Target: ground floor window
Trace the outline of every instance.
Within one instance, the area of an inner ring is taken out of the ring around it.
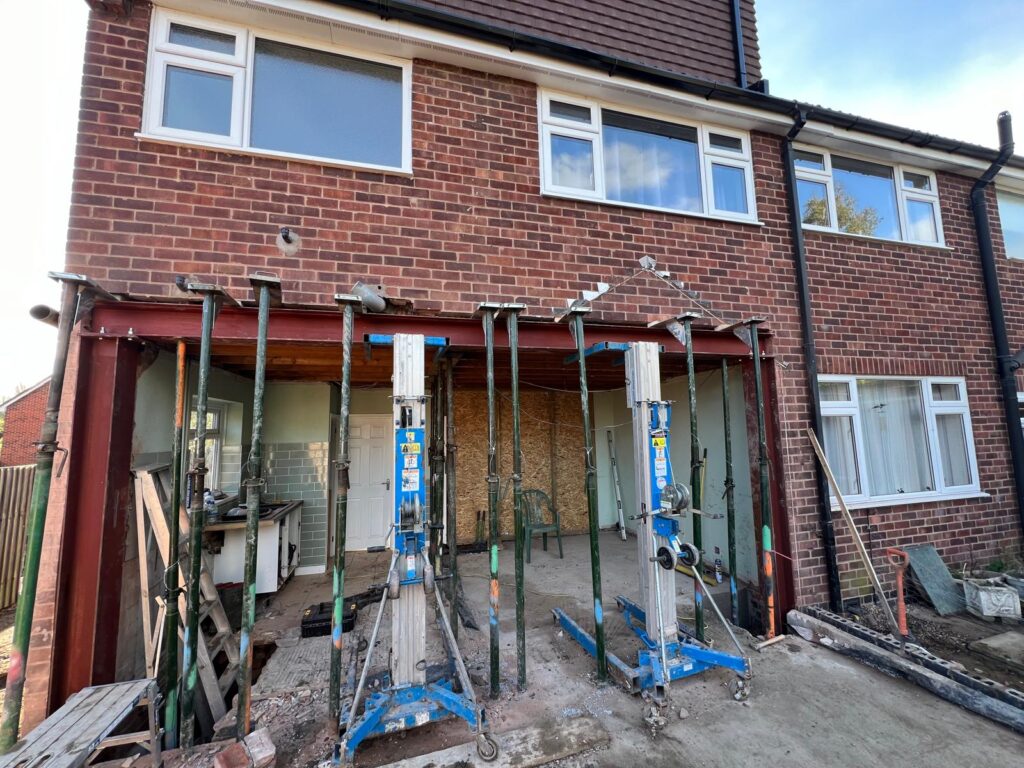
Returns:
[[[849,502],[924,500],[931,497],[958,496],[979,491],[973,436],[965,381],[961,378],[920,378],[831,376],[819,378],[825,450],[843,496]]]

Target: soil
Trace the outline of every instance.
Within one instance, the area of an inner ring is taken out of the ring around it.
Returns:
[[[10,661],[11,648],[13,641],[15,609],[13,606],[6,609],[0,610],[0,708],[4,700],[4,692]]]

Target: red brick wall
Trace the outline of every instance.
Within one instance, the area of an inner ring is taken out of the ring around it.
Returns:
[[[45,413],[49,387],[47,383],[8,406],[5,412],[2,447],[0,447],[0,466],[14,466],[34,463],[36,459],[36,449],[33,444],[40,439],[40,432]]]
[[[381,280],[396,294],[414,300],[418,311],[468,314],[483,299],[519,300],[546,310],[598,282],[633,271],[640,256],[651,255],[727,317],[767,314],[775,337],[770,348],[782,365],[775,372],[784,465],[775,470],[783,485],[797,572],[796,592],[800,603],[826,599],[811,453],[805,437],[807,405],[779,140],[763,134],[752,139],[761,227],[540,197],[535,87],[529,83],[417,60],[413,69],[413,177],[408,177],[257,158],[235,153],[138,141],[148,20],[144,6],[126,23],[95,14],[91,21],[68,248],[68,268],[88,274],[115,290],[168,296],[176,274],[195,274],[248,294],[245,275],[258,267],[280,273],[290,301],[329,304],[333,293],[367,277]],[[1006,438],[999,415],[976,251],[967,208],[968,181],[941,174],[942,207],[950,250],[907,247],[842,236],[807,234],[823,371],[883,373],[905,366],[967,375],[983,486],[992,499],[948,504],[923,504],[878,510],[878,544],[929,538],[952,559],[987,557],[1019,540],[1009,488]],[[603,318],[639,321],[680,308],[679,297],[667,289],[645,284],[606,304]],[[304,248],[295,260],[282,260],[271,242],[279,226],[292,226],[303,235]],[[853,560],[847,541],[841,540],[844,559]]]

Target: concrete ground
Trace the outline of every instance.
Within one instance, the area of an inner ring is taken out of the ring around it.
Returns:
[[[611,734],[607,747],[551,764],[562,766],[682,765],[723,768],[767,761],[797,766],[999,766],[1016,764],[1024,739],[1011,731],[943,701],[904,681],[900,681],[794,637],[756,654],[749,636],[741,638],[753,660],[754,678],[748,702],[733,702],[727,687],[732,674],[714,670],[672,685],[667,724],[653,737],[644,719],[644,702],[611,684],[596,684],[594,661],[552,622],[551,608],[562,607],[585,627],[592,627],[589,549],[586,536],[565,538],[565,560],[558,560],[556,547],[544,554],[536,542],[532,562],[526,569],[528,690],[516,693],[514,557],[509,543],[500,555],[502,693],[496,701],[487,700],[488,636],[486,629],[488,582],[486,554],[459,557],[465,592],[482,630],[460,629],[460,646],[494,731],[504,732],[531,726],[562,730],[573,717],[592,716]],[[262,611],[257,626],[258,636],[283,648],[312,648],[310,668],[304,669],[293,652],[282,666],[294,671],[294,682],[282,678],[274,688],[325,677],[323,639],[298,641],[298,623],[304,606],[329,598],[329,582],[323,577],[297,577]],[[603,597],[608,648],[633,664],[638,642],[613,606],[616,594],[637,597],[636,542],[601,534]],[[377,766],[446,748],[472,739],[465,725],[454,720],[366,742],[357,755],[358,766]],[[327,728],[309,732],[301,751],[279,743],[278,766],[311,766],[328,756]],[[380,555],[351,557],[345,582],[347,595],[383,578],[388,559]],[[692,619],[692,581],[678,575],[679,617]],[[713,616],[706,618],[717,649],[728,650],[728,642]],[[361,610],[356,630],[369,635],[376,608]],[[375,658],[385,664],[389,630]],[[326,707],[320,695],[312,696],[315,707]],[[275,715],[267,718],[273,732]]]

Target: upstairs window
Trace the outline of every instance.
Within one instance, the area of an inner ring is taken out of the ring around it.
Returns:
[[[1024,195],[1016,194],[997,189],[998,209],[1006,254],[1009,258],[1024,259]]]
[[[745,133],[634,114],[573,98],[548,94],[542,95],[542,191],[547,194],[613,202],[630,206],[743,220],[756,220],[749,136]]]
[[[811,149],[797,149],[794,158],[802,222],[807,227],[923,244],[942,244],[943,240],[935,175],[930,173]]]
[[[844,498],[847,502],[888,503],[969,495],[980,492],[965,381],[961,378],[865,378],[841,376],[824,376],[819,379],[825,452]]]
[[[286,156],[408,172],[411,153],[409,78],[409,63],[280,41],[239,27],[158,11],[154,17],[143,126],[145,135]]]

